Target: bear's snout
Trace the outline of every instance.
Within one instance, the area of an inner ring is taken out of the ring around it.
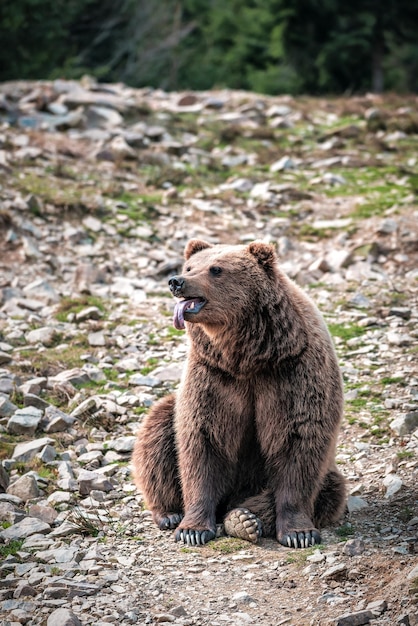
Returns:
[[[183,277],[179,276],[175,276],[171,278],[170,278],[168,282],[169,286],[171,292],[174,296],[179,297],[183,294],[183,290],[185,285],[185,280]]]

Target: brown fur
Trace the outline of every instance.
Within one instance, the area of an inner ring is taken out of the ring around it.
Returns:
[[[345,502],[344,480],[335,467],[335,446],[343,408],[342,382],[332,341],[320,313],[311,301],[278,267],[274,247],[257,241],[247,246],[213,246],[200,240],[191,240],[186,247],[180,295],[185,298],[205,298],[206,304],[198,313],[186,312],[184,316],[190,343],[186,369],[178,392],[159,401],[148,414],[139,432],[133,455],[134,478],[161,529],[175,527],[181,518],[177,539],[185,540],[207,530],[213,533],[217,522],[234,507],[246,507],[261,519],[264,536],[275,536],[281,543],[295,545],[295,532],[299,534],[298,547],[320,540],[316,528],[336,521],[342,512]],[[214,275],[210,268],[220,268],[222,272]]]

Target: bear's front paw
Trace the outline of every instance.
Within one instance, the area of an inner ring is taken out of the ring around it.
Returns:
[[[183,518],[183,514],[179,513],[166,513],[162,514],[156,514],[154,517],[155,522],[160,530],[171,530],[177,528]]]
[[[178,529],[175,535],[175,541],[183,543],[190,546],[203,545],[214,539],[216,535],[216,530],[205,529],[205,530],[182,529]]]
[[[262,534],[262,526],[261,522],[254,513],[245,508],[238,508],[230,511],[224,519],[224,525],[226,534],[229,536],[240,538],[253,543],[256,543]]]
[[[308,531],[295,531],[283,534],[278,539],[279,543],[284,546],[291,548],[308,548],[306,547],[317,545],[321,543],[321,536],[318,530],[313,529]]]

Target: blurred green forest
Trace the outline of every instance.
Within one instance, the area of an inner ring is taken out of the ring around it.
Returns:
[[[124,82],[135,87],[150,86],[167,90],[194,89],[200,90],[227,87],[273,94],[288,93],[330,94],[393,91],[418,92],[418,2],[409,0],[263,0],[56,0],[15,0],[11,2],[0,0],[0,80],[51,78],[78,78],[87,73],[107,82]]]

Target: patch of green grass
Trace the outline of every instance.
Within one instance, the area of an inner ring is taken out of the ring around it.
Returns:
[[[176,340],[184,336],[184,330],[179,330],[172,326],[168,326],[164,331],[164,338],[171,340]]]
[[[407,384],[403,377],[392,377],[388,376],[390,377],[383,377],[380,381],[381,384],[384,385],[396,384],[400,384],[403,386],[407,386]]]
[[[4,545],[0,545],[0,558],[4,559],[8,556],[14,556],[20,551],[22,546],[24,542],[24,539],[20,539],[18,540],[13,540],[8,543]]]
[[[13,179],[13,186],[24,194],[29,194],[35,196],[45,203],[68,210],[95,210],[97,207],[97,191],[96,187],[83,185],[82,181],[78,181],[68,177],[55,176],[50,174],[44,175],[31,171],[27,171],[21,176],[16,175]],[[34,214],[38,216],[42,213],[35,202],[30,210]]]
[[[335,534],[342,539],[346,539],[354,535],[355,531],[354,526],[350,523],[346,523],[342,525],[335,529]]]
[[[59,304],[56,310],[55,316],[58,321],[67,322],[69,313],[76,314],[88,307],[94,306],[98,308],[103,315],[107,312],[106,311],[103,301],[97,297],[89,295],[82,295],[74,298],[68,297],[63,298]]]
[[[208,547],[217,552],[224,554],[229,554],[237,552],[249,548],[249,543],[243,540],[237,538],[231,537],[221,537],[209,543]]]
[[[410,459],[415,457],[413,456],[415,456],[413,451],[409,451],[405,450],[403,451],[401,451],[397,452],[396,456],[401,460]]]
[[[333,336],[339,337],[341,339],[345,342],[353,338],[360,337],[368,330],[353,323],[341,323],[331,322],[327,324],[330,333]]]
[[[321,550],[325,547],[321,544],[320,544],[306,548],[295,550],[293,550],[286,555],[286,562],[290,564],[295,564],[301,566],[305,564],[307,557],[312,555],[316,550]]]
[[[89,346],[85,337],[81,336],[79,338],[72,339],[72,343],[62,350],[57,350],[53,348],[49,348],[41,352],[37,352],[28,349],[24,349],[19,352],[20,357],[27,360],[28,364],[21,364],[20,369],[38,376],[53,376],[65,369],[70,369],[82,366],[81,355],[85,353]]]
[[[147,365],[142,368],[141,368],[140,372],[142,375],[146,375],[150,372],[155,369],[155,368],[158,364],[159,360],[157,357],[151,357],[147,359],[146,364]]]
[[[144,407],[136,407],[133,409],[133,413],[136,415],[142,415],[148,412],[148,408]]]

